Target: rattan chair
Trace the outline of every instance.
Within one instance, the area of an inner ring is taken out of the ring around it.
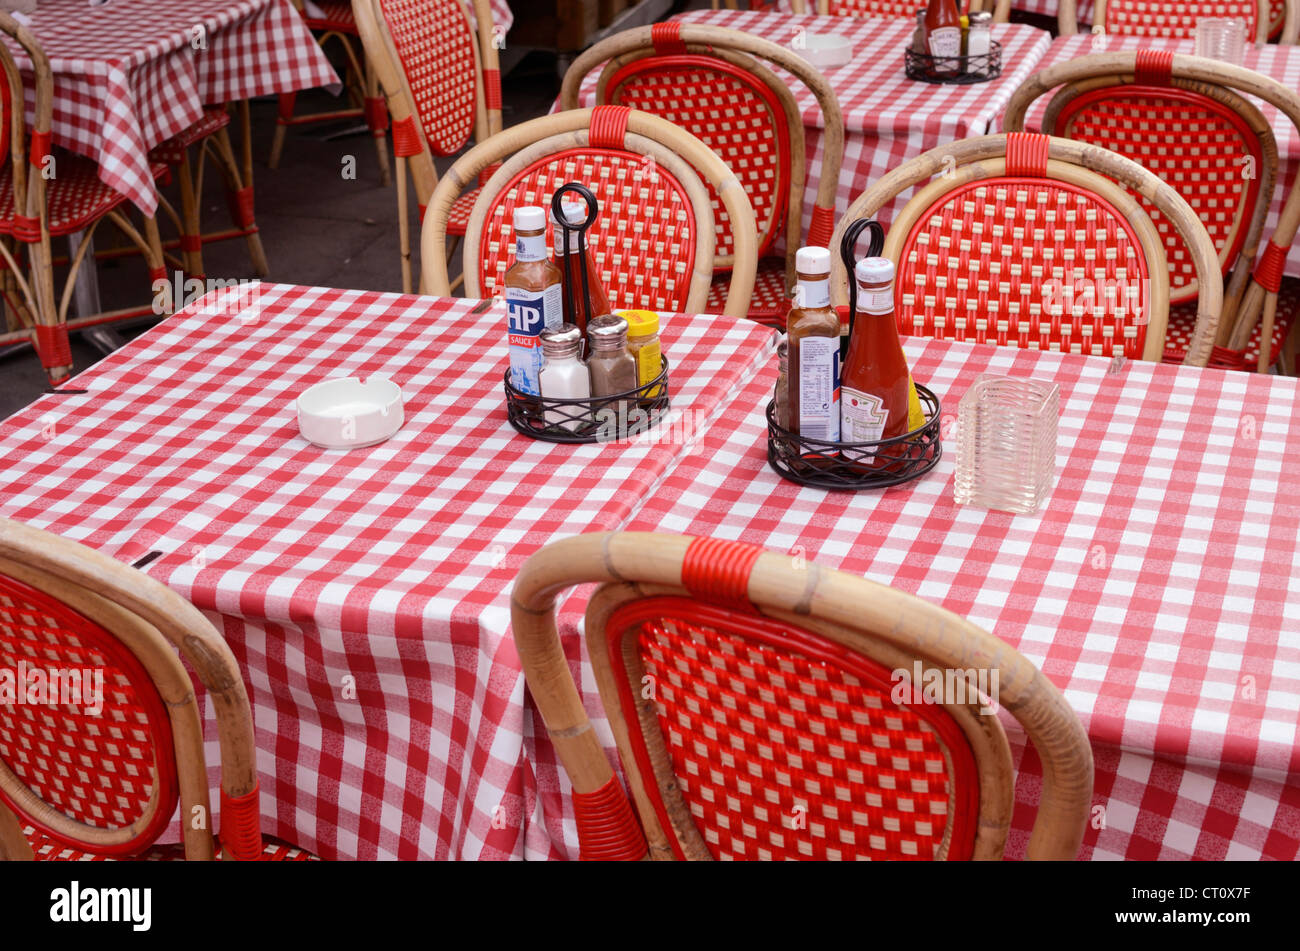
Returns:
[[[32,63],[34,120],[28,137],[22,79],[8,44],[0,44],[0,193],[0,290],[7,304],[8,328],[0,334],[0,345],[31,341],[52,384],[67,378],[73,366],[68,330],[153,313],[152,294],[151,305],[97,314],[83,314],[69,323],[67,317],[77,276],[93,243],[89,239],[103,220],[110,220],[144,255],[151,282],[166,278],[160,235],[154,218],[146,218],[142,236],[121,208],[128,198],[100,180],[98,165],[78,155],[52,149],[53,78],[47,58],[36,38],[6,13],[0,12],[0,29],[21,47]],[[84,237],[71,259],[62,297],[56,296],[51,239],[79,233]],[[155,178],[165,175],[166,167],[155,163],[151,169]],[[25,247],[28,267],[19,263]]]
[[[806,0],[791,0],[791,10],[796,13],[814,12],[823,15],[836,15],[856,17],[891,17],[915,19],[916,12],[923,4],[909,0],[816,0],[813,11]],[[964,12],[987,10],[993,14],[993,22],[1008,23],[1012,0],[958,0],[958,7]]]
[[[393,144],[397,168],[400,253],[404,291],[411,292],[411,247],[406,175],[408,167],[422,219],[438,179],[433,157],[456,154],[473,137],[478,143],[502,130],[500,70],[490,0],[474,0],[473,7],[478,30],[477,40],[466,7],[458,0],[353,0],[355,14],[368,57],[374,63],[393,119]],[[465,234],[476,195],[473,190],[462,196],[453,209],[446,231],[458,240]],[[483,182],[492,170],[484,169]]]
[[[17,672],[37,666],[58,672],[59,696],[46,703],[21,702],[0,702],[0,859],[163,858],[213,859],[215,853],[214,826],[219,822],[221,855],[230,859],[303,858],[306,854],[278,842],[268,851],[261,835],[252,717],[240,670],[228,645],[198,610],[162,584],[98,551],[20,523],[0,518],[0,668]],[[221,755],[220,816],[211,813],[200,704],[182,659],[193,670],[215,712]],[[153,844],[178,813],[183,833],[183,850]],[[97,689],[85,671],[102,671],[102,682]]]
[[[364,117],[374,139],[382,184],[387,187],[391,178],[387,147],[388,114],[373,62],[368,59],[363,49],[359,56],[353,41],[360,38],[351,0],[312,0],[321,16],[313,15],[306,7],[305,0],[289,0],[306,21],[308,27],[315,33],[322,48],[333,41],[343,50],[348,66],[348,93],[354,104],[350,107],[309,114],[295,114],[297,94],[292,92],[280,94],[277,122],[268,163],[272,170],[279,166],[288,129],[296,126]]]
[[[169,214],[180,235],[174,245],[180,249],[182,269],[191,277],[202,280],[205,276],[202,252],[204,243],[239,238],[245,239],[253,272],[261,278],[269,275],[269,267],[255,216],[252,156],[248,102],[243,101],[233,106],[241,122],[242,158],[237,155],[227,130],[232,120],[230,107],[206,108],[201,119],[151,151],[150,159],[171,169],[180,197],[179,212],[160,197],[160,207]],[[205,167],[209,159],[223,178],[232,229],[203,234],[201,208]],[[168,242],[163,249],[174,246]]]
[[[1092,755],[1082,724],[1056,688],[1019,652],[955,614],[890,587],[740,543],[675,535],[609,532],[568,538],[543,548],[523,565],[512,592],[512,633],[530,692],[572,786],[582,859],[1000,859],[1012,813],[1014,774],[1008,742],[993,707],[972,688],[977,684],[1024,727],[1042,762],[1043,782],[1027,855],[1032,859],[1075,859],[1088,817],[1093,784]],[[586,645],[636,810],[635,814],[584,710],[554,618],[556,599],[567,587],[600,582],[586,609]],[[937,674],[952,690],[922,703],[916,693]]]
[[[724,314],[746,317],[755,277],[755,217],[738,178],[704,143],[665,119],[617,105],[560,112],[523,123],[488,139],[457,160],[437,184],[424,222],[421,259],[426,292],[436,295],[450,294],[446,258],[446,222],[459,195],[478,181],[482,171],[504,161],[479,192],[472,211],[464,254],[465,291],[471,299],[496,296],[512,256],[511,220],[517,205],[548,205],[556,189],[573,180],[591,187],[602,209],[588,239],[613,308],[704,313],[711,283],[715,236],[713,211],[702,179],[712,185],[733,225],[734,260]]]
[[[1092,31],[1115,35],[1130,35],[1152,37],[1190,38],[1194,36],[1197,22],[1205,17],[1235,17],[1245,22],[1247,39],[1253,38],[1258,42],[1266,42],[1273,24],[1269,0],[1183,0],[1177,4],[1162,0],[1094,0]],[[1061,35],[1073,35],[1078,32],[1077,0],[1058,0],[1058,25]],[[1292,37],[1282,42],[1294,42],[1294,0],[1288,0],[1283,13],[1291,19],[1291,23],[1279,33]]]
[[[1163,241],[1154,223],[1125,187],[1151,200],[1183,237],[1196,270],[1201,293],[1195,335],[1187,351],[1190,365],[1207,364],[1222,305],[1222,280],[1215,249],[1194,211],[1154,174],[1120,155],[1074,141],[1021,132],[965,139],[930,150],[890,172],[853,202],[832,239],[836,248],[849,222],[874,217],[882,207],[914,186],[918,188],[890,225],[883,254],[899,264],[895,293],[898,328],[903,334],[1156,361],[1163,356],[1168,307],[1168,274]],[[847,304],[848,285],[843,263],[832,255],[831,295],[835,305]]]
[[[1300,280],[1282,277],[1285,260],[1300,222],[1300,187],[1289,187],[1275,234],[1257,257],[1256,253],[1273,194],[1276,159],[1273,132],[1248,97],[1256,97],[1277,108],[1300,133],[1300,96],[1280,83],[1254,71],[1203,58],[1168,52],[1129,51],[1095,54],[1055,65],[1032,75],[1014,94],[1003,119],[1006,128],[1022,127],[1032,103],[1047,92],[1054,92],[1043,119],[1044,129],[1106,146],[1140,161],[1173,185],[1198,212],[1217,247],[1223,272],[1239,261],[1229,281],[1212,357],[1213,365],[1263,371],[1294,349],[1293,330],[1300,321]],[[1170,299],[1178,303],[1194,290],[1177,237],[1166,232],[1175,291]],[[1184,305],[1170,311],[1168,360],[1176,361],[1196,322]]]
[[[560,95],[562,109],[577,109],[581,83],[589,72],[604,63],[597,86],[597,105],[624,105],[665,118],[699,138],[727,163],[744,186],[757,220],[759,262],[749,317],[765,323],[783,325],[794,283],[794,256],[800,244],[827,245],[834,222],[834,205],[843,153],[843,120],[836,95],[822,74],[789,49],[740,31],[672,22],[622,31],[586,50],[566,72]],[[803,120],[791,91],[766,66],[779,65],[814,92],[824,113],[823,163],[808,235],[801,239],[802,198],[807,170]],[[732,258],[731,226],[713,195],[717,236],[714,261],[715,276],[708,303],[710,311],[724,307]],[[784,258],[768,254],[779,236],[785,235],[787,248]]]

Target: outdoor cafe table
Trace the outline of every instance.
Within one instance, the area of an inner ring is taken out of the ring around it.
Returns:
[[[508,857],[522,854],[524,682],[509,632],[508,589],[523,560],[548,542],[574,533],[619,529],[671,469],[693,435],[772,354],[772,330],[727,318],[665,315],[662,336],[676,418],[651,441],[565,446],[529,439],[510,428],[505,411],[506,317],[499,304],[476,314],[479,302],[263,284],[256,294],[230,289],[169,319],[0,425],[0,514],[84,543],[128,564],[161,551],[143,570],[198,605],[231,644],[248,687],[255,722],[263,830],[330,859]],[[405,396],[405,425],[391,441],[370,448],[330,452],[310,445],[298,433],[293,400],[309,386],[329,377],[390,375]],[[215,788],[219,760],[210,705],[205,703],[209,776]]]
[[[1090,736],[1096,765],[1093,805],[1081,855],[1089,859],[1296,859],[1300,844],[1300,505],[1293,474],[1300,470],[1300,392],[1293,378],[1129,362],[1115,369],[1107,359],[908,338],[904,346],[916,379],[942,398],[944,453],[935,471],[892,490],[847,493],[800,487],[773,474],[766,460],[764,411],[776,376],[771,365],[749,382],[628,523],[628,530],[680,533],[746,542],[897,587],[964,616],[1022,652],[1062,691]],[[957,402],[980,373],[990,371],[1059,384],[1061,399],[1055,488],[1037,515],[1020,516],[955,505],[953,497]],[[530,759],[543,821],[528,831],[530,856],[577,856],[568,778],[562,780],[539,719]],[[1025,752],[1024,732],[1002,711],[1017,768],[1016,805],[1006,856],[1023,858],[1042,782],[1038,756]],[[577,588],[561,608],[561,634],[577,656],[578,624],[591,587]],[[580,690],[612,757],[613,739],[600,710],[584,648]]]
[[[1194,54],[1195,42],[1191,39],[1169,39],[1126,36],[1082,34],[1053,40],[1051,46],[1034,71],[1092,53],[1140,49],[1170,50],[1186,54]],[[1297,186],[1300,171],[1300,130],[1273,106],[1248,96],[1260,108],[1274,132],[1278,149],[1278,182],[1264,231],[1265,240],[1274,233],[1287,192]],[[1242,66],[1266,75],[1293,91],[1300,89],[1300,47],[1271,44],[1260,46],[1248,42],[1245,46]],[[1049,93],[1037,98],[1026,116],[1025,129],[1039,132],[1042,116],[1053,94]],[[1300,241],[1291,247],[1285,266],[1286,275],[1300,276]]]
[[[158,203],[148,156],[151,149],[202,118],[203,107],[322,86],[338,88],[340,82],[302,18],[287,0],[115,0],[93,7],[84,0],[42,0],[28,26],[49,59],[53,75],[53,143],[97,162],[101,180],[131,200],[143,213],[154,214]],[[32,106],[30,62],[6,36],[22,70]]]
[[[853,60],[845,66],[822,70],[840,102],[845,125],[845,152],[836,199],[836,218],[846,211],[852,199],[893,168],[924,151],[948,142],[995,131],[1013,90],[1032,73],[1049,46],[1049,33],[1021,24],[995,25],[992,36],[1003,45],[1001,78],[969,85],[936,85],[907,79],[903,70],[904,49],[910,44],[915,23],[906,19],[830,17],[727,10],[688,11],[677,18],[680,22],[718,26],[744,31],[788,47],[802,31],[840,35],[852,42]],[[814,94],[779,67],[774,71],[789,85],[804,120],[808,159],[808,184],[803,193],[802,233],[807,234],[822,170],[822,114]],[[599,69],[586,76],[580,93],[582,106],[593,105]],[[901,201],[883,208],[881,218],[886,224]]]

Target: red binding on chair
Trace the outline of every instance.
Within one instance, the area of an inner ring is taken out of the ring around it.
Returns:
[[[1007,136],[1006,159],[1006,175],[1014,177],[1026,177],[1039,178],[1045,176],[1049,150],[1049,139],[1045,135],[1030,133],[1011,133]]]
[[[833,208],[814,207],[811,218],[807,240],[808,246],[823,247],[828,247],[833,235],[835,223],[835,212]]]
[[[655,52],[661,55],[685,55],[687,51],[686,45],[681,38],[681,23],[676,21],[655,23],[651,29],[651,38]]]
[[[52,132],[40,132],[32,131],[31,136],[30,154],[32,163],[37,166],[42,166],[46,158],[50,156],[52,149]]]
[[[256,861],[261,859],[263,854],[263,844],[260,827],[259,788],[255,787],[250,792],[238,797],[230,797],[223,787],[221,794],[220,819],[220,841],[226,856],[242,861]]]
[[[365,101],[365,113],[367,125],[373,133],[379,133],[387,130],[389,123],[389,117],[386,100],[382,97],[367,97]]]
[[[14,214],[13,237],[25,243],[38,243],[41,239],[41,222],[39,218],[18,214]]]
[[[1275,294],[1280,291],[1288,249],[1284,249],[1270,240],[1261,254],[1253,276],[1265,290]]]
[[[68,366],[73,363],[67,330],[65,325],[53,326],[39,324],[34,327],[37,347],[43,367],[50,368]]]
[[[584,794],[574,791],[573,798],[576,821],[580,844],[580,861],[638,861],[645,858],[648,851],[644,835],[618,778],[613,777],[596,791]]]
[[[628,117],[631,111],[630,107],[622,106],[598,106],[593,109],[590,125],[589,142],[591,147],[619,150],[623,149],[628,123]]]
[[[484,82],[485,106],[488,110],[500,110],[502,106],[502,97],[500,75],[500,70],[484,69]]]
[[[1141,49],[1136,52],[1135,65],[1135,84],[1153,86],[1169,86],[1172,80],[1173,52],[1168,50]]]
[[[409,116],[394,122],[392,128],[394,152],[399,157],[410,157],[420,154],[423,148],[413,117]]]
[[[715,601],[745,606],[749,605],[748,586],[749,576],[763,549],[752,545],[697,536],[690,544],[682,564],[682,585],[699,597]]]

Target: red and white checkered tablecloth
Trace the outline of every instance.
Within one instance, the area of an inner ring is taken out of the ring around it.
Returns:
[[[1300,852],[1300,511],[1290,475],[1300,470],[1300,394],[1295,379],[1129,362],[1116,373],[1105,359],[911,338],[904,344],[915,377],[941,396],[945,452],[934,472],[886,492],[837,493],[797,486],[774,475],[766,461],[764,410],[776,376],[774,365],[752,379],[629,523],[628,530],[673,532],[749,542],[895,586],[963,615],[1024,653],[1062,690],[1091,737],[1096,762],[1095,805],[1081,857],[1095,859],[1295,859]],[[1061,394],[1056,483],[1045,509],[1031,517],[957,506],[952,499],[959,397],[986,370],[1057,383]],[[537,803],[528,839],[532,855],[576,856],[577,842],[567,778],[561,779],[540,721],[531,730]],[[1036,754],[1025,754],[1024,732],[1003,712],[1019,773],[1008,857],[1024,857],[1042,777]],[[561,634],[575,653],[588,587],[570,596],[562,609]],[[614,746],[584,654],[580,688],[611,756]]]
[[[526,557],[558,536],[621,527],[689,447],[695,432],[772,355],[772,330],[722,317],[664,316],[663,345],[671,366],[673,411],[687,422],[659,430],[678,439],[572,447],[531,440],[510,429],[504,407],[505,315],[499,305],[475,315],[476,302],[265,284],[256,303],[216,317],[191,308],[103,360],[68,385],[89,394],[47,395],[0,425],[0,514],[54,531],[130,563],[155,550],[164,553],[144,569],[202,608],[231,644],[248,685],[256,727],[263,830],[330,858],[504,857],[522,855],[524,683],[509,631],[508,587]],[[380,446],[348,452],[316,449],[298,435],[293,401],[307,386],[332,376],[388,374],[404,391],[406,424],[397,436]],[[208,710],[208,763],[215,788],[219,758]]]
[[[1027,25],[1011,24],[994,26],[994,38],[1003,45],[1003,72],[999,80],[969,85],[935,85],[906,79],[903,67],[904,48],[910,44],[915,23],[904,19],[826,17],[744,11],[690,11],[677,18],[684,22],[707,24],[741,30],[787,46],[802,31],[843,35],[853,44],[853,60],[848,65],[823,71],[839,100],[845,123],[845,151],[836,200],[837,218],[872,183],[908,159],[946,142],[993,131],[1014,89],[1032,73],[1049,46],[1050,34]],[[808,180],[803,197],[802,233],[807,234],[823,165],[821,110],[811,92],[779,68],[776,73],[786,79],[803,114],[808,156]],[[582,104],[593,104],[599,70],[594,70],[583,83]],[[910,195],[910,189],[901,200],[882,210],[881,219],[887,223]]]
[[[302,19],[287,0],[119,0],[92,7],[83,0],[42,0],[29,26],[48,57],[54,74],[53,143],[98,162],[100,179],[151,215],[158,205],[148,157],[149,150],[201,118],[203,107],[270,94],[324,86],[338,88],[339,80]],[[34,89],[26,56],[6,37],[25,72],[29,123],[34,106]]]
[[[1056,39],[1034,71],[1092,53],[1140,49],[1165,49],[1187,54],[1194,53],[1194,40],[1082,34]],[[1276,108],[1254,97],[1248,97],[1260,108],[1274,132],[1278,149],[1278,183],[1265,227],[1264,238],[1268,239],[1274,233],[1287,193],[1300,183],[1300,130]],[[1247,43],[1242,65],[1268,76],[1291,90],[1300,89],[1300,47],[1272,44],[1261,46]],[[1049,93],[1036,100],[1026,117],[1026,129],[1038,132],[1043,114],[1053,94]],[[1300,277],[1300,242],[1291,247],[1285,267],[1285,274]]]

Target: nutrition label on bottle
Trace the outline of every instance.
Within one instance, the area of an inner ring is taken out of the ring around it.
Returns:
[[[842,397],[842,440],[846,442],[874,442],[882,439],[888,415],[884,402],[880,397],[862,392],[848,387],[844,387]]]
[[[827,337],[810,336],[799,339],[799,434],[804,437],[833,441],[840,440],[839,373],[839,340]]]

